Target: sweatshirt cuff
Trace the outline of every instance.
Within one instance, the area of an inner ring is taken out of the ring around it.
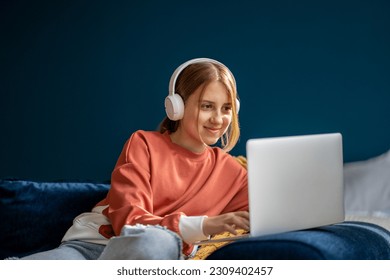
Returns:
[[[188,244],[191,244],[197,241],[203,240],[208,238],[208,236],[205,236],[203,232],[203,223],[204,219],[208,216],[186,216],[182,215],[180,218],[179,224],[179,228],[181,236],[184,239],[182,240]]]

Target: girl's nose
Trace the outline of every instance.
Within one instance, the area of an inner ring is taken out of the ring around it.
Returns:
[[[223,118],[222,114],[219,110],[215,110],[212,117],[211,118],[211,122],[215,124],[219,124],[223,123]]]

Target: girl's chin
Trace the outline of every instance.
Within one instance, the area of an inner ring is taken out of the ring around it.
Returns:
[[[203,138],[204,143],[208,145],[208,146],[212,146],[216,144],[218,142],[219,138],[215,138],[205,137],[207,138]]]

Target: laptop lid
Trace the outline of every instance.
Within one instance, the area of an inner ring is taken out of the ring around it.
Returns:
[[[342,222],[344,218],[343,173],[342,136],[338,133],[324,134],[256,139],[247,140],[248,184],[251,236],[256,236],[310,228]]]

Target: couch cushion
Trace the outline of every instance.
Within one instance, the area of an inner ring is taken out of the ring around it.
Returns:
[[[367,160],[355,162],[347,163],[344,166],[345,196],[345,209],[347,215],[351,215],[385,217],[390,218],[390,150],[385,153]]]
[[[71,225],[74,218],[79,214],[83,212],[90,211],[95,204],[105,197],[109,188],[109,184],[93,183],[71,182],[39,182],[16,180],[0,180],[0,259],[12,256],[24,256],[38,251],[47,250],[58,246],[65,232]]]

